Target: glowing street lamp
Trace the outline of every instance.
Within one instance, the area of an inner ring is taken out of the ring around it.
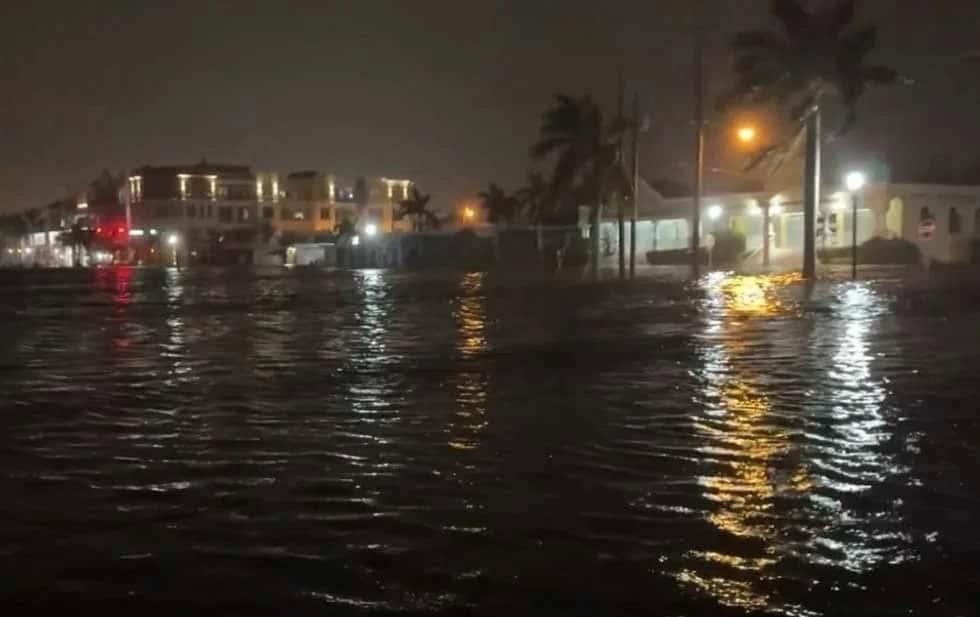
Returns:
[[[746,125],[747,126],[742,126],[737,129],[736,134],[738,140],[744,144],[752,143],[756,137],[756,130],[754,127]]]
[[[367,223],[364,228],[365,234],[370,237],[372,237],[376,235],[378,231],[377,225],[373,223]]]
[[[476,217],[476,213],[475,209],[471,206],[465,206],[462,211],[462,215],[465,222],[470,223],[474,221]]]
[[[179,242],[179,238],[177,234],[171,233],[167,238],[167,244],[171,247],[172,253],[172,265],[176,267],[178,266],[177,255],[177,246]]]
[[[851,194],[852,218],[852,279],[857,279],[857,214],[859,193],[866,183],[866,175],[860,171],[850,171],[845,175],[844,182],[847,189]]]
[[[861,190],[866,183],[866,177],[864,173],[859,171],[850,171],[845,176],[845,185],[848,191],[853,193]]]

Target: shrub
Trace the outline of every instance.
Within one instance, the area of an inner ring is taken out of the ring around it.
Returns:
[[[917,246],[913,243],[903,239],[888,239],[876,237],[872,238],[858,246],[857,259],[859,264],[882,265],[913,265],[920,263],[920,252]],[[851,263],[851,246],[844,246],[818,250],[818,255],[822,262],[830,264]]]

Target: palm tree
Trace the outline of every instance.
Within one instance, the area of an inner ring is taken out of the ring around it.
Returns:
[[[338,238],[343,238],[355,235],[357,227],[358,218],[351,219],[350,217],[345,215],[336,226],[334,231]]]
[[[782,32],[755,30],[738,33],[731,43],[735,56],[735,85],[722,100],[722,105],[775,102],[787,107],[792,121],[805,128],[806,148],[804,187],[804,277],[812,278],[815,273],[815,213],[819,202],[820,166],[821,110],[831,98],[838,98],[844,106],[846,117],[842,131],[854,123],[856,103],[868,85],[893,83],[897,76],[894,70],[884,66],[866,64],[866,56],[875,46],[877,29],[872,26],[851,30],[856,0],[845,0],[815,12],[805,10],[799,0],[771,0],[770,12],[782,24]]]
[[[543,231],[542,226],[545,219],[552,215],[554,202],[551,198],[551,192],[542,174],[536,171],[528,174],[527,184],[515,193],[515,198],[522,212],[523,219],[536,226],[536,245],[539,253],[543,252]]]
[[[551,213],[553,203],[548,185],[542,174],[538,172],[533,172],[528,174],[527,184],[521,188],[515,193],[515,197],[521,209],[523,218],[529,222],[540,226]]]
[[[399,220],[407,216],[412,217],[413,223],[413,231],[420,232],[429,229],[438,229],[441,223],[434,213],[428,209],[428,204],[431,198],[431,194],[423,194],[413,185],[409,198],[400,202],[396,219]]]
[[[487,189],[478,193],[483,208],[487,213],[487,220],[491,223],[495,224],[506,223],[512,223],[518,212],[519,203],[516,197],[508,194],[500,187],[492,182]]]
[[[618,117],[607,125],[597,104],[588,95],[575,99],[566,95],[557,95],[556,105],[543,114],[540,140],[532,147],[531,154],[537,159],[542,159],[554,153],[558,154],[552,178],[552,194],[557,200],[581,188],[588,188],[590,207],[591,267],[593,275],[598,274],[599,240],[599,225],[602,213],[602,205],[607,196],[610,174],[618,165],[618,136],[627,128],[624,120]]]

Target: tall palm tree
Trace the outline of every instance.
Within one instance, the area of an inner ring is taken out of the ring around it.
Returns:
[[[410,196],[399,203],[399,210],[395,218],[399,220],[407,216],[412,218],[413,222],[413,231],[419,232],[429,229],[438,229],[441,223],[437,216],[428,208],[428,204],[431,198],[431,194],[423,194],[414,186],[412,186]]]
[[[522,216],[526,221],[540,226],[552,213],[553,207],[553,202],[548,184],[541,172],[530,172],[528,176],[527,183],[514,194],[520,208]]]
[[[499,186],[492,182],[487,189],[476,194],[481,201],[481,206],[487,213],[487,220],[493,224],[508,224],[513,222],[518,212],[519,203],[515,196],[509,195]]]
[[[544,242],[542,226],[545,220],[554,215],[554,201],[548,183],[540,172],[535,171],[528,174],[527,184],[518,190],[515,194],[515,198],[522,212],[522,216],[526,221],[535,225],[536,229],[536,244],[539,254],[543,251]]]
[[[889,84],[896,80],[896,71],[884,66],[866,64],[866,56],[875,47],[877,30],[873,25],[852,30],[856,0],[844,0],[813,12],[806,10],[799,0],[770,0],[770,12],[781,24],[782,32],[755,30],[738,33],[731,42],[735,57],[735,84],[729,93],[722,98],[722,104],[777,102],[788,109],[791,120],[805,129],[806,145],[804,188],[804,277],[812,278],[815,273],[815,214],[819,201],[820,167],[821,111],[832,98],[839,99],[846,113],[843,131],[854,122],[856,103],[869,84]]]
[[[593,275],[598,274],[599,240],[599,225],[602,213],[602,205],[606,198],[610,175],[617,165],[618,137],[627,128],[625,120],[617,117],[613,122],[607,124],[599,107],[588,95],[575,99],[566,95],[557,95],[555,105],[543,114],[540,139],[531,149],[533,158],[540,159],[558,153],[552,178],[552,192],[556,199],[582,187],[588,187],[590,195],[590,214],[591,266]]]

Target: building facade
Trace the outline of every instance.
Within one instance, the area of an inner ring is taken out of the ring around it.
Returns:
[[[201,164],[184,166],[145,166],[128,175],[126,187],[126,218],[133,254],[130,259],[138,263],[161,261],[240,263],[260,262],[266,257],[272,240],[310,241],[334,234],[345,221],[354,229],[368,229],[383,233],[398,230],[403,224],[395,219],[396,205],[408,195],[411,181],[382,178],[360,179],[350,182],[331,174],[315,171],[301,171],[283,175],[276,172],[253,172],[248,166]]]
[[[877,183],[864,187],[857,195],[857,239],[859,244],[875,237],[904,240],[917,245],[924,261],[965,262],[978,259],[973,246],[980,244],[980,186],[960,186],[932,184]],[[803,195],[797,187],[755,192],[707,195],[702,198],[701,236],[717,231],[734,231],[744,236],[748,253],[761,253],[767,221],[770,251],[794,253],[803,251]],[[666,198],[646,183],[641,181],[637,235],[637,252],[681,250],[689,247],[691,240],[693,197],[688,196]],[[852,195],[839,187],[826,185],[821,193],[821,202],[817,218],[817,246],[829,248],[850,246],[852,241]],[[607,208],[601,230],[600,245],[606,258],[615,255],[618,233],[614,212]],[[627,250],[630,236],[627,223]]]

